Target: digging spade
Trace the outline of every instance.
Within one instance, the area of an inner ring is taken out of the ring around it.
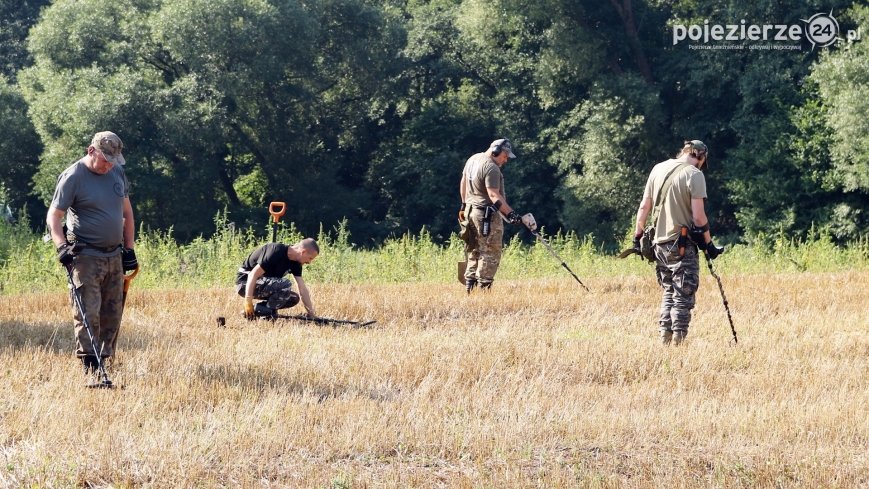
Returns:
[[[457,278],[460,284],[465,285],[466,281],[465,280],[465,274],[467,266],[467,251],[465,251],[465,260],[457,262]]]
[[[124,275],[123,293],[122,300],[122,311],[125,310],[125,306],[130,285],[133,280],[138,274],[140,270],[140,266],[138,264],[135,269],[131,271],[131,273]],[[120,335],[120,328],[114,338],[112,342],[112,351],[115,351],[117,340]]]
[[[468,254],[470,235],[471,231],[467,227],[470,223],[469,219],[465,220],[466,216],[465,211],[465,205],[463,204],[462,209],[459,214],[460,233],[459,234],[460,239],[464,242],[464,261],[457,262],[457,278],[460,284],[465,285],[466,283],[465,278],[465,274],[467,267]]]
[[[637,249],[632,247],[624,250],[618,255],[617,254],[617,258],[622,259],[633,254],[641,255],[640,251]]]
[[[286,211],[286,204],[283,202],[271,202],[269,206],[269,212],[272,218],[272,242],[277,242],[277,231],[278,223]]]

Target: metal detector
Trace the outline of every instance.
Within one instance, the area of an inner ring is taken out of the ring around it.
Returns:
[[[270,214],[272,218],[272,242],[277,242],[277,231],[278,223],[286,211],[286,204],[283,202],[279,202],[271,202],[268,209]]]
[[[375,320],[365,321],[359,321],[345,320],[321,317],[313,317],[302,315],[281,315],[277,314],[271,317],[278,319],[294,320],[324,325],[345,325],[354,328],[365,328],[377,322]]]
[[[712,276],[716,279],[726,313],[732,333],[733,343],[738,344],[737,332],[736,331],[733,323],[728,301],[725,295],[721,279],[715,271],[713,267],[713,260],[709,257],[707,249],[703,251],[705,256],[708,268]]]
[[[565,268],[573,277],[585,290],[591,292],[588,288],[577,276],[559,256],[555,252],[550,245],[540,234],[535,231],[530,231],[538,240],[544,244],[546,248],[552,256],[559,260],[563,268]]]
[[[67,271],[68,281],[72,294],[74,302],[77,307],[82,319],[82,321],[91,343],[93,352],[97,360],[98,370],[101,380],[97,383],[88,385],[89,388],[106,388],[111,389],[115,387],[112,382],[108,377],[100,351],[97,348],[95,338],[84,310],[79,292],[74,283],[71,264],[65,266]]]
[[[341,325],[346,325],[352,328],[366,328],[376,323],[376,320],[360,321],[346,320],[322,317],[314,317],[303,315],[290,315],[272,314],[274,315],[262,316],[247,320],[252,321],[258,319],[262,319],[272,321],[280,319],[283,320],[293,320],[315,324],[336,326]],[[218,329],[226,326],[226,317],[219,316],[216,321]]]
[[[587,287],[552,248],[545,238],[542,237],[537,231],[536,221],[531,213],[522,216],[522,223],[546,248],[551,255],[558,260],[559,260],[563,268],[567,270],[573,277],[586,291],[590,291]]]

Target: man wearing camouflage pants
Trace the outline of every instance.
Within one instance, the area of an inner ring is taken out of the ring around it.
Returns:
[[[701,140],[685,141],[678,157],[657,164],[650,173],[637,214],[635,231],[634,248],[639,249],[639,243],[647,219],[655,203],[660,207],[655,230],[654,245],[657,279],[663,290],[659,321],[662,343],[680,345],[687,336],[692,310],[695,305],[695,296],[699,283],[699,270],[698,247],[705,250],[710,259],[716,258],[723,250],[712,243],[707,217],[705,213],[706,183],[702,170],[706,168],[708,149]]]
[[[319,246],[313,238],[306,238],[293,245],[285,245],[281,243],[268,243],[252,251],[239,268],[236,280],[236,292],[245,299],[243,315],[249,320],[257,317],[274,318],[279,309],[290,308],[302,301],[308,316],[315,317],[315,310],[306,285],[302,277],[302,265],[311,263],[319,254]],[[290,272],[298,288],[298,294],[292,290],[292,284],[283,276]],[[254,299],[262,300],[255,304]]]
[[[506,202],[503,177],[501,169],[508,159],[515,158],[509,139],[498,139],[491,143],[489,149],[485,152],[475,154],[468,159],[464,167],[459,187],[462,203],[459,213],[459,221],[465,230],[468,261],[464,277],[468,294],[477,284],[482,289],[490,289],[499,266],[502,250],[503,226],[501,214],[512,224],[519,224],[522,218]]]
[[[95,373],[99,365],[97,358],[107,359],[113,356],[122,317],[124,273],[138,267],[134,249],[134,218],[129,196],[129,183],[124,171],[123,143],[116,134],[105,130],[94,135],[85,155],[60,174],[46,219],[50,235],[57,249],[58,259],[72,273],[72,281],[80,296],[83,311],[79,310],[74,301],[75,319],[76,356],[80,358],[87,374]],[[84,324],[85,316],[95,338],[92,343]]]

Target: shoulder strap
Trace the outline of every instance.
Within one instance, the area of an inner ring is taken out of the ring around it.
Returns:
[[[663,202],[663,198],[669,191],[676,174],[677,170],[683,169],[691,165],[684,163],[682,164],[678,165],[667,174],[658,194],[652,214],[652,226],[657,226],[657,222]]]

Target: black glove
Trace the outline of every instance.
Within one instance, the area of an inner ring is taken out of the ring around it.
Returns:
[[[62,265],[67,266],[71,265],[80,248],[68,242],[66,242],[57,248],[57,254],[58,260]]]
[[[718,247],[711,241],[706,243],[705,247],[706,255],[711,260],[717,259],[716,258],[725,251],[725,247]]]
[[[135,270],[138,266],[136,255],[134,249],[128,248],[123,248],[121,253],[122,257],[122,266],[124,272]]]
[[[521,216],[514,210],[513,209],[506,217],[506,218],[510,224],[516,225],[521,224]]]
[[[699,249],[704,250],[706,249],[705,234],[704,230],[700,228],[695,225],[692,225],[689,231],[689,236],[692,241],[696,244]]]

